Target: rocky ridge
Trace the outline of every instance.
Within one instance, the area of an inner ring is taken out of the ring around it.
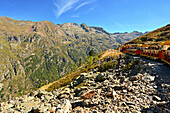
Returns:
[[[101,72],[98,68],[92,69],[86,73],[82,73],[75,81],[73,81],[68,85],[59,89],[56,89],[50,92],[45,92],[47,91],[41,90],[35,91],[21,97],[17,97],[13,100],[10,100],[6,102],[0,103],[0,108],[1,112],[9,112],[13,113],[21,112],[40,113],[42,112],[51,113],[55,112],[60,113],[78,112],[87,113],[96,113],[103,112],[107,113],[128,112],[126,113],[133,112],[148,112],[146,113],[162,112],[166,113],[170,112],[170,105],[169,101],[170,97],[170,87],[168,84],[164,84],[158,77],[155,69],[148,63],[142,60],[137,57],[125,57],[117,60],[118,65],[114,68]],[[115,60],[112,61],[115,62]]]

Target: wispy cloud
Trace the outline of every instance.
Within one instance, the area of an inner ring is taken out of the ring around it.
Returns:
[[[54,3],[54,4],[57,8],[58,9],[56,13],[57,18],[58,17],[62,15],[64,13],[73,8],[73,5],[79,1],[80,0],[56,0]]]
[[[84,2],[76,7],[74,10],[77,10],[82,7],[95,1],[87,1],[89,2]]]
[[[70,17],[75,18],[79,18],[81,16],[79,15],[73,15]]]
[[[56,7],[57,8],[54,12],[57,18],[59,17],[64,13],[65,13],[70,10],[76,11],[82,7],[93,2],[98,1],[96,0],[55,0],[54,3],[54,4]],[[79,17],[79,15],[77,16],[76,14],[76,17]],[[74,17],[73,15],[72,17]]]

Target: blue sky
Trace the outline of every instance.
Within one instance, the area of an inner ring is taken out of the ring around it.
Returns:
[[[170,23],[170,0],[0,0],[0,16],[5,16],[13,18],[13,19],[22,20],[40,21],[47,20],[52,22],[56,24],[71,23],[76,23],[78,24],[85,23],[89,26],[96,26],[103,27],[107,31],[111,33],[118,32],[126,32],[139,31],[143,32],[147,31],[151,31],[164,26]]]

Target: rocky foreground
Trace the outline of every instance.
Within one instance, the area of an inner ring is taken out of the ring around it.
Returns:
[[[81,76],[76,79],[75,81],[71,82],[68,86],[48,92],[41,90],[35,91],[21,97],[17,97],[13,100],[8,101],[6,102],[0,103],[0,111],[3,112],[16,113],[20,112],[39,113],[45,112],[46,113],[67,113],[71,112],[82,113],[97,113],[101,112],[110,113],[121,113],[125,112],[129,113],[131,112],[135,113],[142,112],[152,113],[157,112],[170,113],[170,87],[168,84],[164,84],[156,75],[156,72],[152,66],[148,63],[137,58],[131,58],[127,59],[123,58],[118,61],[119,66],[115,69],[109,69],[104,72],[98,72],[98,68],[90,70],[88,73],[81,73]],[[128,62],[133,62],[133,65],[131,69],[125,71],[126,64],[130,63]]]

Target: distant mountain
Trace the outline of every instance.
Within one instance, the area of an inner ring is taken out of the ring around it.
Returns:
[[[7,99],[17,96],[39,87],[54,81],[58,79],[72,70],[75,69],[78,62],[81,58],[83,62],[89,51],[93,49],[97,54],[101,50],[105,50],[117,47],[117,45],[123,43],[132,39],[143,34],[139,32],[125,33],[115,34],[111,34],[107,32],[102,28],[98,27],[88,27],[85,23],[78,25],[75,23],[67,23],[60,25],[61,24],[56,25],[51,22],[47,21],[36,22],[19,20],[14,20],[10,18],[6,17],[0,17],[0,79],[0,95],[1,101]]]
[[[124,43],[127,44],[133,44],[144,43],[148,42],[147,43],[153,42],[157,42],[170,40],[170,24],[169,24],[165,26],[153,31],[149,32],[148,32],[145,34],[136,38],[131,40],[131,41]]]
[[[144,34],[146,34],[141,32],[135,31],[134,31],[130,33],[127,32],[123,33],[115,33],[110,35],[111,37],[116,39],[116,42],[120,43],[121,44],[122,44],[135,38]]]

